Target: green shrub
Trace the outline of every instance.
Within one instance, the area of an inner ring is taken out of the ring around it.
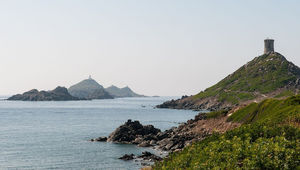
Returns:
[[[241,109],[240,109],[234,113],[229,117],[228,121],[232,121],[244,123],[261,122],[269,122],[275,124],[279,122],[283,122],[287,117],[292,116],[299,115],[300,113],[300,95],[296,95],[298,96],[293,96],[284,100],[268,99],[258,104],[257,103],[253,103]]]
[[[226,116],[228,112],[228,110],[226,110],[222,109],[224,110],[214,111],[210,112],[206,114],[206,116],[208,119],[212,118],[216,118],[222,116]]]
[[[161,162],[157,162],[154,166],[154,169],[295,169],[300,166],[299,157],[300,153],[299,149],[300,145],[300,134],[299,129],[288,126],[280,127],[282,126],[268,126],[268,125],[256,123],[252,125],[245,125],[237,129],[227,132],[224,134],[215,134],[186,148],[181,152],[171,154],[168,159]]]

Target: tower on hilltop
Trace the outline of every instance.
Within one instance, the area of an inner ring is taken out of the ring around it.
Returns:
[[[274,52],[274,40],[272,39],[265,39],[264,42],[264,54],[271,53],[269,52]]]

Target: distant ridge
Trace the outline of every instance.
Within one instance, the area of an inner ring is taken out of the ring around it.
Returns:
[[[79,100],[79,98],[72,96],[68,93],[68,91],[65,87],[61,87],[59,86],[53,90],[49,91],[39,91],[36,89],[31,90],[22,94],[13,95],[6,100],[12,100],[31,101],[62,101],[75,100]]]
[[[146,97],[143,95],[141,95],[134,92],[127,86],[123,88],[119,88],[113,85],[107,88],[104,89],[114,97],[118,98],[125,97]]]
[[[111,99],[114,97],[108,93],[103,87],[103,86],[96,82],[94,79],[90,78],[88,79],[86,79],[70,87],[68,90],[71,95],[79,98],[92,99]]]

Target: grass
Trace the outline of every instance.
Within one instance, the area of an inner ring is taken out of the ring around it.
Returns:
[[[275,96],[275,98],[279,98],[289,96],[293,96],[294,94],[294,92],[289,90],[286,90],[284,91],[279,94]]]
[[[285,100],[269,99],[265,100],[260,103],[253,103],[237,111],[231,115],[228,119],[228,121],[240,122],[241,123],[263,122],[277,123],[287,118],[288,117],[293,117],[300,114],[300,95],[290,97]]]
[[[223,109],[224,110],[214,111],[206,113],[206,116],[208,119],[213,118],[218,118],[218,117],[227,115],[228,111],[229,110],[225,110]]]

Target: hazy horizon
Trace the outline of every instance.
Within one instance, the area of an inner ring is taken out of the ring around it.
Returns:
[[[112,85],[120,87],[128,86],[137,93],[146,95],[177,96],[195,94],[216,83],[255,57],[263,54],[263,40],[268,37],[275,40],[275,51],[280,53],[296,65],[300,67],[300,58],[297,53],[300,42],[300,23],[298,22],[300,14],[300,2],[295,0],[279,1],[268,0],[264,1],[255,0],[251,1],[199,1],[195,0],[185,1],[174,0],[158,1],[140,1],[136,0],[120,1],[106,1],[60,0],[30,1],[13,0],[0,2],[0,74],[1,82],[0,95],[10,95],[27,91],[32,89],[45,90],[51,90],[58,86],[69,87],[90,76],[105,87]]]

